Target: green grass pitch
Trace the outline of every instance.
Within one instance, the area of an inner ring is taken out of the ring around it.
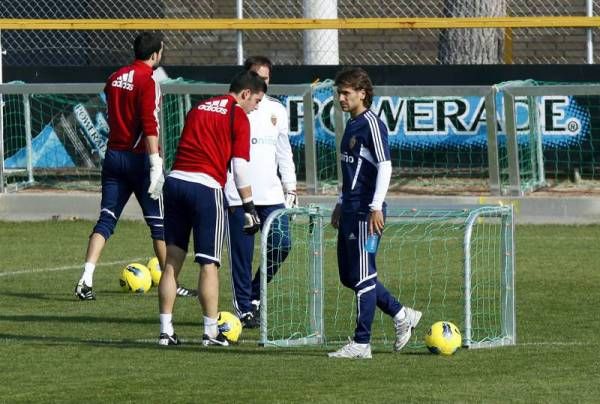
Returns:
[[[480,350],[461,350],[451,358],[431,355],[423,347],[396,354],[377,346],[370,361],[328,360],[325,348],[258,348],[258,330],[244,331],[240,345],[212,350],[200,346],[202,316],[196,299],[180,298],[176,303],[175,328],[186,344],[167,350],[155,344],[159,332],[156,289],[143,296],[121,292],[118,283],[120,268],[132,261],[145,262],[152,255],[147,228],[140,222],[120,222],[102,257],[93,283],[99,300],[81,303],[73,296],[92,223],[87,221],[0,223],[0,402],[224,402],[438,402],[597,402],[600,395],[600,324],[597,307],[600,300],[600,226],[516,226],[517,262],[516,266],[517,346]],[[221,274],[221,310],[231,310],[229,271],[225,264]],[[198,268],[188,259],[181,277],[185,286],[195,286]],[[429,324],[421,324],[415,332],[423,334]]]

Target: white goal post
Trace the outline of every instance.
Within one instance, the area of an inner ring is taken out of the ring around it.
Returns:
[[[428,326],[439,320],[454,321],[463,332],[463,347],[478,348],[516,344],[515,294],[514,289],[515,257],[514,222],[512,206],[478,206],[459,208],[389,208],[384,235],[381,239],[377,258],[379,278],[400,301],[423,312],[423,319],[408,347],[423,347],[423,336]],[[260,345],[288,346],[341,343],[354,332],[354,293],[339,283],[335,250],[337,232],[328,224],[330,211],[316,206],[306,208],[284,209],[272,213],[265,223],[261,241],[261,314]],[[282,216],[294,217],[288,224],[293,247],[271,282],[267,283],[267,258],[275,253],[278,247],[269,245],[270,234],[283,230],[273,225]],[[373,323],[372,343],[386,345],[393,344],[394,335],[391,320],[378,311]]]

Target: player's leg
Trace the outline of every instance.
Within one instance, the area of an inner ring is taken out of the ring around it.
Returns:
[[[377,305],[383,312],[392,317],[394,324],[396,336],[394,347],[395,352],[401,350],[409,341],[413,330],[419,323],[422,313],[419,311],[406,306],[403,307],[399,302],[385,287],[381,282],[376,281],[375,290],[376,291]],[[375,260],[375,254],[368,253],[372,256],[373,264]]]
[[[89,238],[84,267],[82,274],[76,286],[75,291],[76,296],[83,300],[91,300],[96,299],[92,289],[93,285],[93,276],[96,266],[106,242],[114,232],[116,225],[124,207],[130,196],[133,191],[123,173],[126,168],[125,159],[121,153],[108,150],[105,157],[102,172],[102,190],[100,214],[96,224]]]
[[[160,328],[159,345],[177,345],[180,343],[174,329],[173,322],[173,311],[177,293],[177,284],[176,279],[181,269],[185,259],[186,251],[176,245],[172,244],[167,247],[166,259],[164,269],[158,287]]]
[[[175,345],[179,344],[172,322],[173,312],[176,296],[177,284],[176,280],[184,262],[188,246],[191,229],[190,217],[191,213],[187,207],[187,199],[186,201],[188,183],[183,181],[168,177],[165,182],[164,191],[166,198],[164,228],[164,233],[166,245],[166,256],[164,268],[158,288],[160,327],[159,345]]]
[[[353,269],[349,273],[349,277],[348,282],[353,283],[353,288],[356,294],[357,314],[357,323],[354,340],[358,343],[370,343],[371,327],[377,303],[376,287],[377,277],[377,273],[374,254],[369,254],[365,249],[365,244],[368,234],[368,223],[366,219],[366,215],[360,215],[355,215],[357,226],[352,228],[356,230],[356,239],[347,240],[347,249],[349,253],[349,260],[352,264]]]
[[[164,240],[154,240],[153,238],[153,249],[158,260],[161,271],[164,267],[165,269],[167,251],[166,248],[166,244]]]
[[[229,208],[227,212],[229,256],[233,289],[233,305],[238,316],[245,328],[255,328],[257,324],[254,320],[253,307],[251,303],[252,281],[252,265],[254,249],[254,235],[248,235],[243,231],[244,219],[244,210],[239,206]]]
[[[274,220],[267,241],[267,247],[269,252],[267,255],[267,282],[270,282],[279,269],[281,265],[287,257],[291,248],[291,242],[289,220],[288,216],[284,215]],[[276,210],[286,208],[282,203],[278,205],[264,206],[256,206],[261,220],[261,226],[264,226],[266,220],[271,213]],[[252,293],[251,300],[254,302],[260,302],[260,296],[261,276],[259,267],[252,282]],[[258,305],[255,305],[255,310],[258,314]]]
[[[376,284],[377,306],[385,313],[393,318],[396,337],[394,347],[395,352],[401,350],[409,341],[413,330],[417,325],[420,320],[422,313],[409,307],[403,307],[394,295],[390,293],[381,282],[377,280]],[[369,253],[369,258],[372,262],[373,268],[376,265],[375,260],[376,253]],[[384,204],[383,212],[386,217],[386,208]]]
[[[138,170],[138,173],[132,172],[130,175],[130,180],[137,200],[142,210],[144,219],[150,230],[151,237],[153,242],[153,248],[162,270],[164,273],[167,250],[164,240],[164,198],[161,196],[157,201],[151,198],[147,191],[150,184],[149,174],[148,172],[149,168],[146,155],[138,155],[144,160],[139,163],[143,170]],[[197,294],[195,290],[190,290],[177,285],[177,296],[194,296]]]
[[[377,299],[375,291],[376,271],[373,265],[374,261],[369,260],[368,253],[364,248],[367,225],[365,215],[361,215],[343,211],[338,232],[338,262],[340,279],[343,285],[353,290],[356,295],[357,315],[354,339],[337,351],[328,355],[333,358],[347,358],[366,359],[371,358],[370,335]]]
[[[199,299],[201,305],[203,309],[204,321],[203,345],[220,345],[227,346],[228,342],[219,331],[217,325],[218,321],[219,281],[218,266],[214,263],[206,263],[207,260],[202,258],[196,261],[205,262],[200,264],[200,270],[198,283]]]
[[[194,238],[195,262],[199,264],[200,268],[198,283],[199,301],[202,307],[204,316],[204,334],[202,338],[203,345],[215,345],[228,346],[228,341],[218,329],[219,281],[218,270],[220,266],[223,242],[226,224],[226,215],[222,189],[211,188],[201,184],[195,184],[193,195],[190,195],[190,203],[193,207],[194,214],[190,216],[192,220]]]

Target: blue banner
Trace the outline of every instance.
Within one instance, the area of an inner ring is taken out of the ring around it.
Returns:
[[[389,144],[392,149],[429,150],[475,148],[487,148],[487,124],[484,97],[471,96],[465,97],[435,97],[405,98],[394,96],[375,96],[371,108],[387,125],[389,133]],[[542,134],[542,144],[544,148],[567,148],[580,144],[590,133],[590,113],[588,108],[577,101],[576,97],[564,96],[544,96],[536,98],[537,128]],[[333,87],[325,87],[316,91],[313,106],[315,116],[316,142],[334,147],[336,142],[333,124]],[[290,118],[290,141],[293,146],[304,145],[304,134],[302,120],[304,114],[301,96],[279,97],[287,108]],[[530,117],[527,98],[516,98],[515,107],[518,141],[522,143],[527,143],[530,130]],[[506,140],[503,97],[500,92],[496,100],[499,144]]]

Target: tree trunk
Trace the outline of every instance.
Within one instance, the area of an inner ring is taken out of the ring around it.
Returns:
[[[487,28],[485,29],[449,29],[441,31],[438,52],[439,64],[494,64],[503,63],[503,29]],[[498,17],[506,15],[506,0],[444,0],[444,16],[448,18],[457,17]]]

